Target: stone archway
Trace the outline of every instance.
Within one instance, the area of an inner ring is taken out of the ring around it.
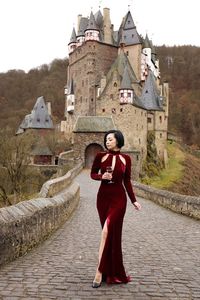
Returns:
[[[103,151],[103,147],[100,145],[96,143],[95,143],[88,145],[85,150],[85,167],[87,168],[91,168],[95,157],[98,152]]]

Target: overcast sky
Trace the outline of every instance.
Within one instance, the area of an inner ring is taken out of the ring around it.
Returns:
[[[114,29],[117,30],[121,22],[123,16],[127,13],[129,5],[135,23],[139,34],[145,36],[146,31],[155,45],[181,45],[188,44],[200,46],[200,33],[199,0],[142,0],[121,0],[123,1],[109,0],[96,1],[88,0],[86,1],[80,0],[0,0],[0,72],[5,72],[10,69],[22,69],[26,71],[32,68],[37,67],[45,63],[49,63],[56,58],[63,58],[68,56],[67,44],[68,44],[73,26],[77,26],[77,15],[90,16],[91,7],[94,13],[101,7],[110,7],[111,22],[114,24]]]

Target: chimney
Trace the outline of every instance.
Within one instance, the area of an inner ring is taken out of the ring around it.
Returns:
[[[110,44],[112,44],[113,43],[112,38],[112,27],[110,17],[110,9],[108,8],[104,8],[103,11],[104,27],[104,42]]]
[[[51,102],[47,102],[46,106],[47,105],[48,114],[51,116]]]
[[[80,14],[78,15],[77,26],[77,33],[78,33],[80,25],[80,21],[82,17],[82,15]]]

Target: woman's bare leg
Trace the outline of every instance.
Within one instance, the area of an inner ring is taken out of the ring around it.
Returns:
[[[94,281],[99,282],[102,280],[102,273],[98,270],[101,259],[105,244],[108,232],[107,224],[107,220],[106,220],[103,227],[102,231],[100,244],[99,251],[99,261]]]

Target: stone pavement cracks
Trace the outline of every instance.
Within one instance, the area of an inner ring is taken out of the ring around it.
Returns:
[[[200,222],[185,216],[179,215],[161,207],[148,200],[138,198],[142,206],[142,211],[136,211],[129,199],[124,221],[122,241],[124,265],[128,275],[132,276],[132,282],[126,284],[108,285],[104,282],[99,289],[92,289],[91,284],[95,274],[101,230],[96,207],[96,198],[99,182],[91,180],[87,170],[83,170],[75,179],[81,186],[81,197],[79,206],[70,219],[46,241],[26,255],[0,268],[0,300],[39,299],[43,300],[58,299],[71,299],[75,300],[84,299],[92,300],[101,299],[109,300],[122,299],[144,300],[151,299],[171,299],[192,300],[200,299]]]

